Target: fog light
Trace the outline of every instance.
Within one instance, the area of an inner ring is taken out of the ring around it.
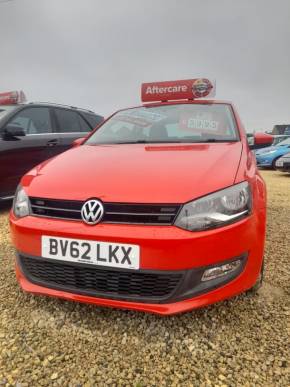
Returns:
[[[213,267],[204,271],[201,281],[206,281],[221,277],[230,273],[236,270],[240,267],[241,263],[241,260],[237,260],[220,266]]]

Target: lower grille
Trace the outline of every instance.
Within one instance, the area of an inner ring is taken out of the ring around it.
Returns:
[[[43,286],[75,293],[107,298],[133,300],[143,302],[161,302],[171,296],[175,291],[183,277],[184,272],[154,271],[145,270],[141,271],[107,269],[79,264],[72,265],[68,263],[60,262],[56,262],[39,258],[19,256],[20,265],[22,270],[30,281]]]

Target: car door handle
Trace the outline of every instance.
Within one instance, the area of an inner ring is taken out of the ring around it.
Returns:
[[[47,143],[47,146],[50,147],[56,146],[59,142],[58,139],[51,139],[53,140],[49,140]]]

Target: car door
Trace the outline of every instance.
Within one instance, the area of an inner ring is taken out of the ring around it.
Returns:
[[[0,179],[1,185],[0,192],[0,196],[13,194],[20,179],[25,173],[41,162],[49,158],[54,154],[53,150],[59,141],[55,133],[53,133],[51,112],[49,107],[43,106],[27,106],[22,109],[12,116],[6,124],[18,127],[24,131],[25,135],[16,137],[6,137],[3,135],[5,128],[2,128],[2,134],[0,142],[0,164],[1,168]]]
[[[93,129],[89,124],[77,111],[63,108],[54,108],[54,115],[57,129],[60,141],[58,147],[59,151],[62,152],[68,149],[72,146],[72,142],[76,139],[87,136],[86,135]]]

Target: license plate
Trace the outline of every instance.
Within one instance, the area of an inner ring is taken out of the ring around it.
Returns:
[[[283,162],[278,160],[276,163],[276,166],[283,166]]]
[[[42,257],[49,258],[61,261],[84,263],[91,265],[107,266],[111,267],[131,269],[139,269],[140,251],[140,247],[137,245],[132,245],[117,243],[84,240],[46,236],[42,236]]]

